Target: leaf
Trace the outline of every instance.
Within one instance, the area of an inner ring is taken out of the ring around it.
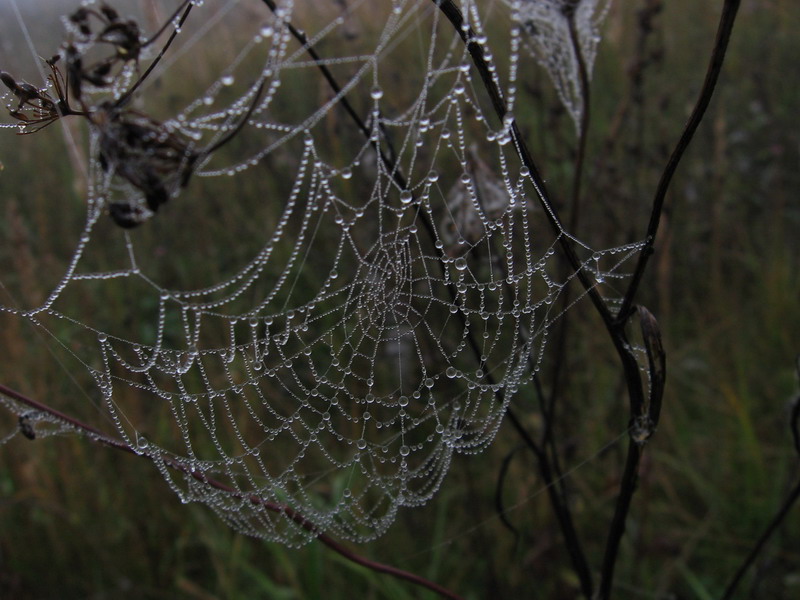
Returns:
[[[666,357],[662,342],[659,324],[654,316],[644,307],[640,305],[637,309],[640,320],[640,325],[648,361],[650,386],[648,402],[646,409],[647,416],[652,423],[653,429],[658,424],[663,394],[665,386],[666,370]]]

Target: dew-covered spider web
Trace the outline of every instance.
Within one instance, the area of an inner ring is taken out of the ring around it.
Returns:
[[[587,80],[591,78],[592,68],[600,39],[600,27],[610,8],[611,0],[504,0],[512,9],[514,19],[522,26],[524,46],[548,72],[561,100],[571,117],[579,134],[584,110],[584,93],[580,70],[581,61],[586,71]]]
[[[239,532],[299,545],[322,530],[355,541],[371,540],[388,529],[400,507],[423,505],[439,490],[455,453],[478,453],[494,440],[506,409],[538,370],[551,326],[564,312],[560,294],[578,274],[558,258],[563,237],[570,241],[593,285],[625,277],[622,266],[641,247],[592,248],[552,225],[511,134],[512,118],[499,119],[460,33],[481,45],[491,75],[510,109],[517,110],[517,81],[527,64],[522,49],[525,29],[507,2],[458,2],[467,26],[458,32],[431,0],[277,2],[196,0],[184,20],[181,2],[163,3],[161,16],[171,20],[159,42],[138,45],[139,59],[113,58],[108,73],[88,72],[74,109],[92,114],[63,117],[88,124],[86,201],[69,209],[85,216],[63,275],[44,300],[31,307],[23,297],[1,309],[40,328],[90,374],[119,438],[151,458],[183,502],[204,502]],[[115,21],[92,16],[67,21],[67,38],[85,70],[123,42],[98,39]],[[179,33],[152,74],[136,84],[174,30]],[[314,526],[305,528],[287,513],[268,509],[265,503],[287,506]],[[142,41],[156,32],[140,14]],[[8,92],[5,102],[14,110],[20,96]],[[6,398],[4,402],[18,413],[28,410]],[[137,84],[129,104],[116,105]],[[234,491],[208,485],[211,477]],[[136,8],[118,4],[119,14]]]

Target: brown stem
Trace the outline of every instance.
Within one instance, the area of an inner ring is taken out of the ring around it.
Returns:
[[[627,517],[635,490],[638,477],[638,468],[643,452],[643,446],[630,439],[625,468],[620,486],[620,490],[610,528],[603,560],[599,587],[596,600],[607,600],[610,596],[611,589],[618,552],[620,542],[624,533]]]
[[[246,495],[223,483],[209,477],[201,471],[192,469],[178,460],[166,455],[152,455],[139,453],[123,441],[105,434],[97,429],[81,421],[22,394],[0,383],[0,393],[16,401],[55,418],[88,435],[92,440],[115,449],[155,461],[161,461],[169,467],[189,475],[203,483],[237,498],[247,498],[252,504],[262,506],[269,511],[283,514],[306,530],[314,534],[315,538],[346,559],[376,572],[384,573],[428,589],[445,598],[453,600],[462,600],[461,597],[440,585],[415,574],[398,568],[371,560],[354,552],[325,533],[318,531],[317,527],[300,513],[288,506],[266,501],[256,494]]]
[[[781,507],[770,522],[739,568],[721,596],[721,600],[730,600],[737,589],[743,577],[763,549],[765,545],[784,520],[791,509],[800,497],[800,480],[794,487]]]

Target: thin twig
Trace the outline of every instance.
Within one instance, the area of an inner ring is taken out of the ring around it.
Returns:
[[[495,508],[498,516],[507,529],[514,535],[515,543],[515,548],[519,546],[520,532],[508,517],[503,498],[503,491],[506,478],[509,472],[510,466],[515,454],[521,449],[526,446],[518,445],[505,455],[502,461],[497,477],[495,492]]]
[[[588,68],[582,51],[575,21],[575,12],[573,11],[566,15],[568,22],[572,50],[577,62],[581,94],[582,110],[579,128],[578,144],[573,174],[571,212],[570,216],[569,231],[574,234],[577,228],[580,216],[581,186],[584,167],[589,125],[591,120],[590,109],[591,100]]]
[[[563,234],[566,230],[555,207],[552,203],[543,178],[527,146],[515,120],[511,124],[510,129],[518,155],[524,166],[528,169],[536,190],[539,201],[554,232],[558,237],[558,243],[584,289],[606,325],[610,328],[613,323],[613,317],[594,284],[589,278],[573,247],[571,239]],[[493,78],[484,55],[483,46],[477,43],[475,34],[470,27],[464,28],[464,19],[460,10],[452,0],[432,0],[447,18],[462,39],[482,80],[496,114],[501,121],[509,114],[501,92]]]
[[[768,525],[736,572],[720,600],[728,600],[732,597],[746,572],[763,549],[769,539],[779,527],[793,506],[800,496],[800,479],[794,487],[783,504]],[[800,456],[800,395],[793,402],[790,417],[790,426],[795,450]],[[800,356],[797,360],[797,373],[800,380]]]
[[[562,317],[557,325],[555,344],[553,352],[550,394],[543,412],[543,446],[549,448],[556,476],[562,489],[562,495],[566,496],[555,439],[553,435],[554,431],[557,400],[562,394],[563,373],[567,363],[567,346],[570,328],[570,315],[566,312],[572,301],[572,286],[566,285],[560,297],[560,301]],[[578,140],[573,173],[569,221],[569,232],[576,234],[580,219],[581,189],[590,121],[590,89],[588,72],[575,22],[575,8],[565,14],[568,24],[571,46],[578,68],[582,108],[578,134]]]
[[[180,18],[176,27],[159,53],[151,63],[146,70],[129,90],[125,92],[116,103],[116,107],[122,107],[132,98],[134,93],[149,76],[161,60],[173,42],[195,4],[189,2]],[[145,43],[143,47],[147,46],[160,36],[169,23],[174,22],[174,15],[149,41]],[[183,5],[180,5],[175,14],[179,12],[183,9]]]
[[[225,484],[209,477],[203,472],[193,469],[176,459],[169,456],[156,454],[152,455],[138,452],[122,440],[112,437],[77,419],[26,396],[0,383],[0,393],[35,410],[49,415],[88,435],[90,439],[106,446],[154,461],[160,461],[169,467],[189,475],[203,483],[237,498],[246,498],[253,504],[261,506],[270,511],[283,514],[306,530],[314,534],[315,538],[348,560],[374,571],[387,574],[435,592],[441,596],[453,600],[462,600],[461,597],[440,585],[417,575],[392,566],[371,560],[354,552],[323,532],[319,531],[314,523],[305,518],[302,514],[288,506],[267,501],[256,494],[244,494]]]
[[[529,151],[515,120],[510,127],[519,158],[529,171],[546,216],[569,263],[610,332],[614,329],[610,311],[585,272],[568,236],[562,235],[565,230],[555,208],[550,201],[544,180]],[[582,593],[589,599],[592,595],[593,585],[591,572],[560,485],[550,485],[554,478],[553,470],[557,464],[554,451],[553,463],[546,450],[541,447],[523,431],[517,419],[512,418],[511,422],[537,457],[541,473],[546,483],[556,515],[576,572],[580,580]],[[487,64],[482,46],[475,41],[476,36],[470,27],[465,27],[462,13],[452,0],[433,0],[461,37],[483,82],[497,116],[503,122],[508,113],[507,106]],[[509,410],[509,417],[514,414]]]
[[[288,30],[307,52],[335,94],[339,98],[338,102],[355,123],[358,128],[370,142],[371,146],[381,157],[385,164],[395,164],[395,152],[390,140],[382,124],[378,124],[390,153],[389,157],[385,157],[377,141],[373,140],[369,129],[350,103],[339,84],[314,47],[309,42],[307,35],[288,21],[283,22]],[[274,14],[277,10],[277,6],[273,0],[262,0]],[[401,176],[401,189],[406,189],[405,179]]]
[[[721,600],[728,600],[732,597],[746,572],[752,565],[757,557],[763,549],[765,545],[781,524],[793,506],[800,496],[800,481],[798,481],[779,510],[775,515],[738,569],[721,597]]]

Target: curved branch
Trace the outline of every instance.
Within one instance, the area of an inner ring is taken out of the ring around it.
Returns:
[[[617,315],[617,320],[623,322],[627,320],[649,259],[653,252],[653,248],[667,192],[681,159],[688,148],[704,116],[714,92],[723,64],[740,3],[740,0],[725,0],[719,23],[714,46],[703,86],[698,99],[672,154],[669,159],[656,189],[649,223],[646,232],[645,245],[642,249],[629,286]]]
[[[88,435],[90,439],[106,446],[154,461],[160,460],[167,466],[188,475],[214,488],[227,493],[236,498],[247,498],[252,504],[259,505],[272,512],[283,514],[307,531],[313,533],[316,539],[346,559],[376,572],[387,574],[425,588],[451,600],[462,600],[461,597],[440,585],[415,574],[389,565],[371,560],[356,553],[340,543],[327,534],[318,531],[316,526],[300,513],[288,506],[266,501],[256,494],[245,495],[231,487],[187,466],[170,456],[141,454],[120,439],[112,437],[81,421],[22,394],[0,383],[0,394],[55,418]]]
[[[784,520],[793,506],[800,496],[800,480],[787,496],[784,503],[769,523],[760,537],[740,566],[726,588],[721,600],[728,600],[732,597],[746,572],[754,562],[768,541]],[[800,433],[798,429],[800,425],[800,395],[793,402],[790,418],[790,427],[796,452],[800,455]],[[798,376],[800,376],[800,357],[798,357]]]
[[[783,521],[793,506],[800,496],[800,481],[798,481],[779,510],[770,522],[739,568],[721,596],[721,600],[730,600],[735,592],[744,575],[760,553],[767,542]]]

